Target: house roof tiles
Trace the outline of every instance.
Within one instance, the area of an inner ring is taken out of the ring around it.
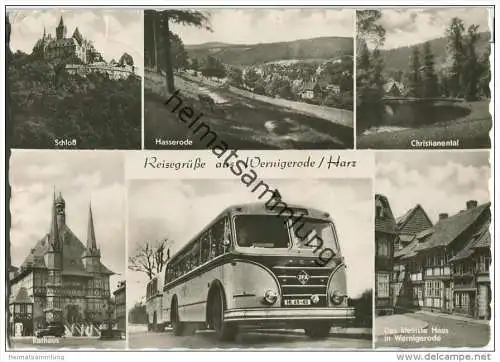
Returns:
[[[396,223],[388,199],[384,196],[376,193],[375,198],[375,203],[380,202],[383,206],[386,212],[386,213],[382,219],[376,214],[375,221],[375,231],[379,232],[383,232],[391,234],[396,234]]]
[[[463,233],[466,230],[488,209],[489,211],[490,203],[485,203],[474,208],[463,211],[446,219],[441,220],[433,227],[432,234],[424,241],[420,240],[418,247],[416,247],[415,251],[420,251],[438,247],[442,247],[447,246]]]

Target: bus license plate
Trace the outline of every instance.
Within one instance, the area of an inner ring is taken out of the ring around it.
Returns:
[[[284,300],[284,305],[287,306],[307,305],[308,305],[312,304],[311,303],[310,299],[286,299],[288,300]]]

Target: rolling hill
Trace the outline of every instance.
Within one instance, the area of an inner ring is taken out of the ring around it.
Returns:
[[[388,72],[399,70],[406,72],[409,68],[409,59],[415,47],[419,47],[419,51],[422,49],[423,43],[410,46],[396,48],[382,51],[382,55],[385,63],[385,71]],[[446,52],[447,38],[441,37],[430,41],[431,48],[435,58],[435,63],[438,69],[439,65],[445,63],[446,59]],[[480,39],[478,40],[477,53],[480,56],[485,53],[490,45],[489,42],[491,36],[489,32],[480,33]]]
[[[272,61],[292,59],[298,59],[305,60],[313,58],[318,59],[329,59],[353,54],[353,38],[343,37],[322,37],[310,39],[298,40],[288,42],[252,44],[247,45],[218,43],[208,43],[196,45],[185,45],[188,56],[203,59],[210,55],[219,58],[223,63],[235,65],[254,65]]]

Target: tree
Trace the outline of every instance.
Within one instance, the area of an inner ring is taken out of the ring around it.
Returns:
[[[479,61],[479,71],[480,75],[478,81],[478,85],[480,94],[488,98],[492,97],[491,96],[490,85],[491,78],[490,67],[490,60],[489,62],[490,54],[490,48],[488,47],[487,51],[483,54]]]
[[[209,23],[209,15],[199,11],[189,10],[168,9],[161,11],[147,10],[145,12],[154,24],[158,23],[158,26],[154,25],[151,34],[154,35],[155,47],[159,48],[158,43],[160,40],[155,31],[157,28],[161,34],[161,42],[163,50],[165,54],[165,67],[166,87],[167,93],[171,94],[175,92],[173,69],[172,51],[171,46],[170,29],[169,24],[170,22],[183,25],[189,25],[205,29],[211,32],[211,27]]]
[[[241,87],[243,84],[243,74],[241,69],[236,67],[231,67],[229,70],[228,75],[229,83],[234,86],[237,87]]]
[[[138,247],[133,255],[129,257],[129,264],[128,268],[133,271],[141,272],[146,274],[151,281],[163,268],[166,264],[170,257],[170,252],[168,247],[171,242],[167,239],[156,241],[156,242],[148,241]]]
[[[244,82],[246,86],[252,89],[256,87],[257,82],[262,78],[260,76],[252,67],[245,72],[244,78]]]
[[[290,82],[288,80],[284,80],[279,89],[278,92],[279,97],[284,99],[288,99],[290,100],[294,98]]]
[[[404,72],[401,70],[394,70],[391,75],[394,80],[394,81],[398,82],[402,82],[403,80]]]
[[[216,58],[208,55],[202,67],[201,71],[203,76],[208,77],[212,77],[223,78],[226,74],[226,72],[224,66],[220,60]]]
[[[421,77],[420,72],[421,68],[420,57],[420,52],[418,47],[414,47],[410,59],[408,79],[408,95],[412,97],[421,97]]]
[[[360,326],[371,327],[373,318],[372,319],[373,307],[373,292],[371,289],[363,292],[359,298],[350,300],[349,304],[354,307],[354,321],[355,325]]]
[[[357,127],[359,133],[372,126],[381,123],[384,116],[384,105],[383,101],[384,93],[383,86],[384,82],[382,74],[384,66],[382,57],[378,48],[384,44],[386,31],[382,25],[378,24],[378,20],[381,18],[382,14],[379,10],[364,10],[356,12],[357,22],[357,67],[356,71],[357,117],[358,120]],[[373,49],[370,54],[370,48]]]
[[[382,73],[384,68],[384,64],[382,55],[379,49],[375,48],[372,54],[371,64],[373,68],[372,73],[372,83],[377,87],[381,89],[384,85],[384,81]]]
[[[171,53],[172,63],[172,67],[177,70],[183,68],[187,68],[188,64],[188,55],[186,51],[183,43],[180,37],[172,32],[170,32]],[[165,56],[163,53],[162,60]]]
[[[361,39],[366,43],[370,43],[376,48],[377,48],[383,45],[385,41],[386,32],[385,28],[381,25],[376,22],[381,18],[382,14],[380,10],[369,9],[371,10],[360,10],[356,11],[357,38],[361,40]],[[358,42],[358,47],[362,45]],[[359,47],[358,49],[358,54],[360,54]]]
[[[432,98],[437,97],[439,93],[438,79],[434,67],[434,56],[431,49],[430,42],[426,42],[423,46],[423,63],[422,86],[422,97]]]
[[[124,53],[120,58],[118,62],[118,65],[122,67],[125,66],[133,66],[134,64],[133,58],[130,54],[126,53]]]
[[[147,324],[148,322],[148,317],[146,307],[144,304],[140,303],[136,303],[129,311],[128,316],[128,320],[130,324]]]
[[[466,55],[463,66],[463,84],[465,91],[465,98],[468,100],[476,100],[478,96],[478,87],[481,69],[480,68],[478,58],[476,51],[476,44],[480,37],[478,31],[478,25],[471,25],[468,29],[464,47]]]
[[[456,96],[461,93],[462,77],[465,54],[463,39],[465,30],[465,26],[463,20],[455,16],[446,30],[447,42],[447,51],[451,62],[451,66],[449,72],[449,88],[452,96]]]
[[[198,59],[196,58],[191,58],[190,61],[191,65],[190,63],[190,68],[194,70],[194,71],[198,71],[199,70],[199,66]]]

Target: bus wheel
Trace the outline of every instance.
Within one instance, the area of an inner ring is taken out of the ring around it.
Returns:
[[[172,304],[171,313],[171,322],[173,333],[176,336],[182,336],[183,334],[185,325],[180,321],[179,315],[178,311],[177,300],[175,299]]]
[[[216,333],[216,338],[221,341],[230,341],[235,339],[237,332],[237,328],[234,326],[230,326],[224,323],[224,316],[225,304],[224,297],[220,289],[218,287],[214,292],[211,301],[211,317],[212,325]]]
[[[331,327],[330,323],[323,322],[319,322],[319,323],[310,324],[304,328],[305,332],[305,334],[309,337],[313,339],[323,339],[328,337]]]

